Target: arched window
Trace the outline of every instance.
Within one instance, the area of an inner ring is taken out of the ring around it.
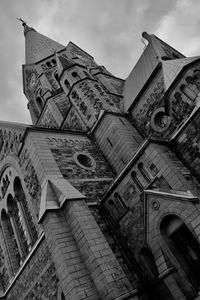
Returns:
[[[174,215],[168,215],[162,220],[161,225],[161,232],[166,242],[172,253],[175,257],[179,263],[179,264],[185,273],[188,279],[196,290],[197,290],[200,284],[200,278],[199,274],[200,266],[200,247],[199,243],[185,224],[180,218]]]
[[[14,234],[13,229],[11,224],[9,215],[6,212],[4,208],[1,213],[1,219],[2,231],[4,242],[5,247],[4,251],[7,263],[7,268],[9,276],[10,277],[12,277],[17,271],[20,265],[20,257],[17,245]]]
[[[77,72],[72,72],[72,75],[75,79],[78,75]]]
[[[141,174],[147,182],[148,183],[150,183],[152,180],[149,174],[145,168],[144,167],[142,162],[141,161],[138,165],[138,170],[139,170]]]
[[[119,218],[120,214],[119,211],[114,202],[112,199],[109,199],[108,202],[108,209],[111,215],[115,220]]]
[[[187,97],[192,101],[194,101],[196,99],[196,95],[190,88],[185,85],[181,85],[180,89],[185,96]]]
[[[191,77],[192,76],[187,76],[185,80],[188,86],[191,90],[192,91],[193,91],[195,95],[198,95],[199,94],[199,90],[197,84],[198,79],[197,76]]]
[[[117,209],[120,216],[125,212],[127,208],[124,202],[119,194],[120,193],[115,192],[114,194],[115,204]]]
[[[47,61],[49,62],[46,62],[46,66],[49,68],[52,67],[51,62]]]
[[[68,80],[66,78],[64,82],[64,83],[67,88],[70,89],[70,84]]]
[[[4,260],[4,265],[6,269],[4,276],[8,275],[10,280],[18,271],[20,266],[26,258],[34,243],[38,237],[36,229],[29,211],[27,203],[20,179],[16,174],[16,170],[12,166],[8,166],[4,171],[0,179],[1,183],[5,182],[9,182],[8,192],[5,195],[4,199],[1,198],[2,204],[5,208],[1,209],[0,232],[0,237]],[[0,254],[0,262],[1,260],[1,252]],[[0,267],[1,270],[1,264]]]
[[[55,66],[56,64],[56,60],[54,59],[53,58],[51,62],[52,64],[53,65]]]
[[[8,213],[10,217],[10,220],[14,234],[18,249],[20,256],[20,261],[23,261],[26,256],[28,253],[28,245],[26,237],[25,229],[24,229],[22,220],[22,216],[19,210],[19,208],[16,201],[13,198],[11,194],[9,194],[7,198],[7,201]]]
[[[36,102],[38,107],[40,111],[40,113],[43,107],[43,102],[41,97],[39,95],[36,99]]]
[[[131,173],[131,177],[133,181],[140,191],[144,190],[143,189],[143,187],[141,183],[137,177],[137,175],[135,171],[132,171]]]
[[[16,177],[13,184],[13,187],[15,195],[15,199],[18,205],[21,216],[21,219],[24,229],[29,248],[30,249],[31,247],[37,239],[38,237],[36,229],[31,215],[29,210],[24,192],[19,177]]]
[[[56,71],[54,74],[54,76],[58,84],[60,84],[58,72]]]

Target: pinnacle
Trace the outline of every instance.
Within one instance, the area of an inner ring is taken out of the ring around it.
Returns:
[[[74,65],[74,62],[70,59],[66,57],[62,56],[60,56],[56,53],[55,53],[57,65],[59,75],[61,75],[62,71],[63,71],[69,68],[73,65]]]
[[[26,22],[22,19],[18,19],[22,22],[22,26],[24,27],[25,42],[25,48],[26,58],[25,63],[28,64],[36,63],[37,62],[65,48],[65,46],[57,42],[46,36],[41,34],[38,32],[33,28],[28,26]]]

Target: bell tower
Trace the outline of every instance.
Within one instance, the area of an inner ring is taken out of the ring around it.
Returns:
[[[44,112],[44,108],[47,104],[47,100],[51,98],[55,94],[59,93],[61,90],[58,80],[58,75],[56,66],[55,53],[57,51],[62,51],[65,47],[49,38],[37,32],[34,28],[30,27],[21,19],[24,28],[25,44],[25,63],[23,66],[23,84],[24,92],[28,100],[28,109],[29,109],[33,124],[41,126],[40,121]],[[59,122],[58,117],[51,112],[51,110],[55,112],[57,110],[49,109],[48,113],[50,121],[44,124],[45,127],[58,127]]]
[[[23,22],[24,32],[26,43],[26,63],[23,67],[24,92],[29,102],[28,105],[33,123],[37,127],[42,127],[60,129],[66,129],[72,131],[90,132],[113,167],[118,173],[130,159],[138,146],[142,142],[142,138],[136,129],[132,125],[123,112],[122,107],[123,96],[122,95],[123,80],[115,77],[107,71],[105,67],[97,65],[93,58],[87,53],[71,42],[66,47],[56,42],[41,34]]]
[[[112,85],[122,84],[122,80],[116,79],[103,67],[97,65],[91,56],[71,42],[66,47],[47,37],[41,34],[21,20],[24,28],[26,61],[23,67],[23,78],[24,92],[28,100],[28,107],[34,125],[40,127],[57,128],[84,131],[91,130],[99,118],[103,111],[114,113],[120,113],[120,99],[117,92],[109,92],[106,86],[110,80],[117,82]]]

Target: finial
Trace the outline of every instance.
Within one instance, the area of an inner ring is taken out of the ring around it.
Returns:
[[[25,27],[27,24],[28,23],[21,18],[17,18],[17,20],[21,21],[23,26]]]
[[[151,38],[151,34],[150,36],[147,32],[143,32],[142,34],[142,38],[143,38],[150,42]]]

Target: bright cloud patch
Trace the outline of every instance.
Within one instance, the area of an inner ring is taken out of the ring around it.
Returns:
[[[195,56],[200,54],[200,42],[199,38],[200,22],[199,14],[200,8],[200,2],[197,0],[178,0],[176,6],[173,11],[166,15],[161,18],[158,28],[155,34],[159,36],[160,38],[165,40],[169,43],[173,45],[181,52],[187,56]]]

